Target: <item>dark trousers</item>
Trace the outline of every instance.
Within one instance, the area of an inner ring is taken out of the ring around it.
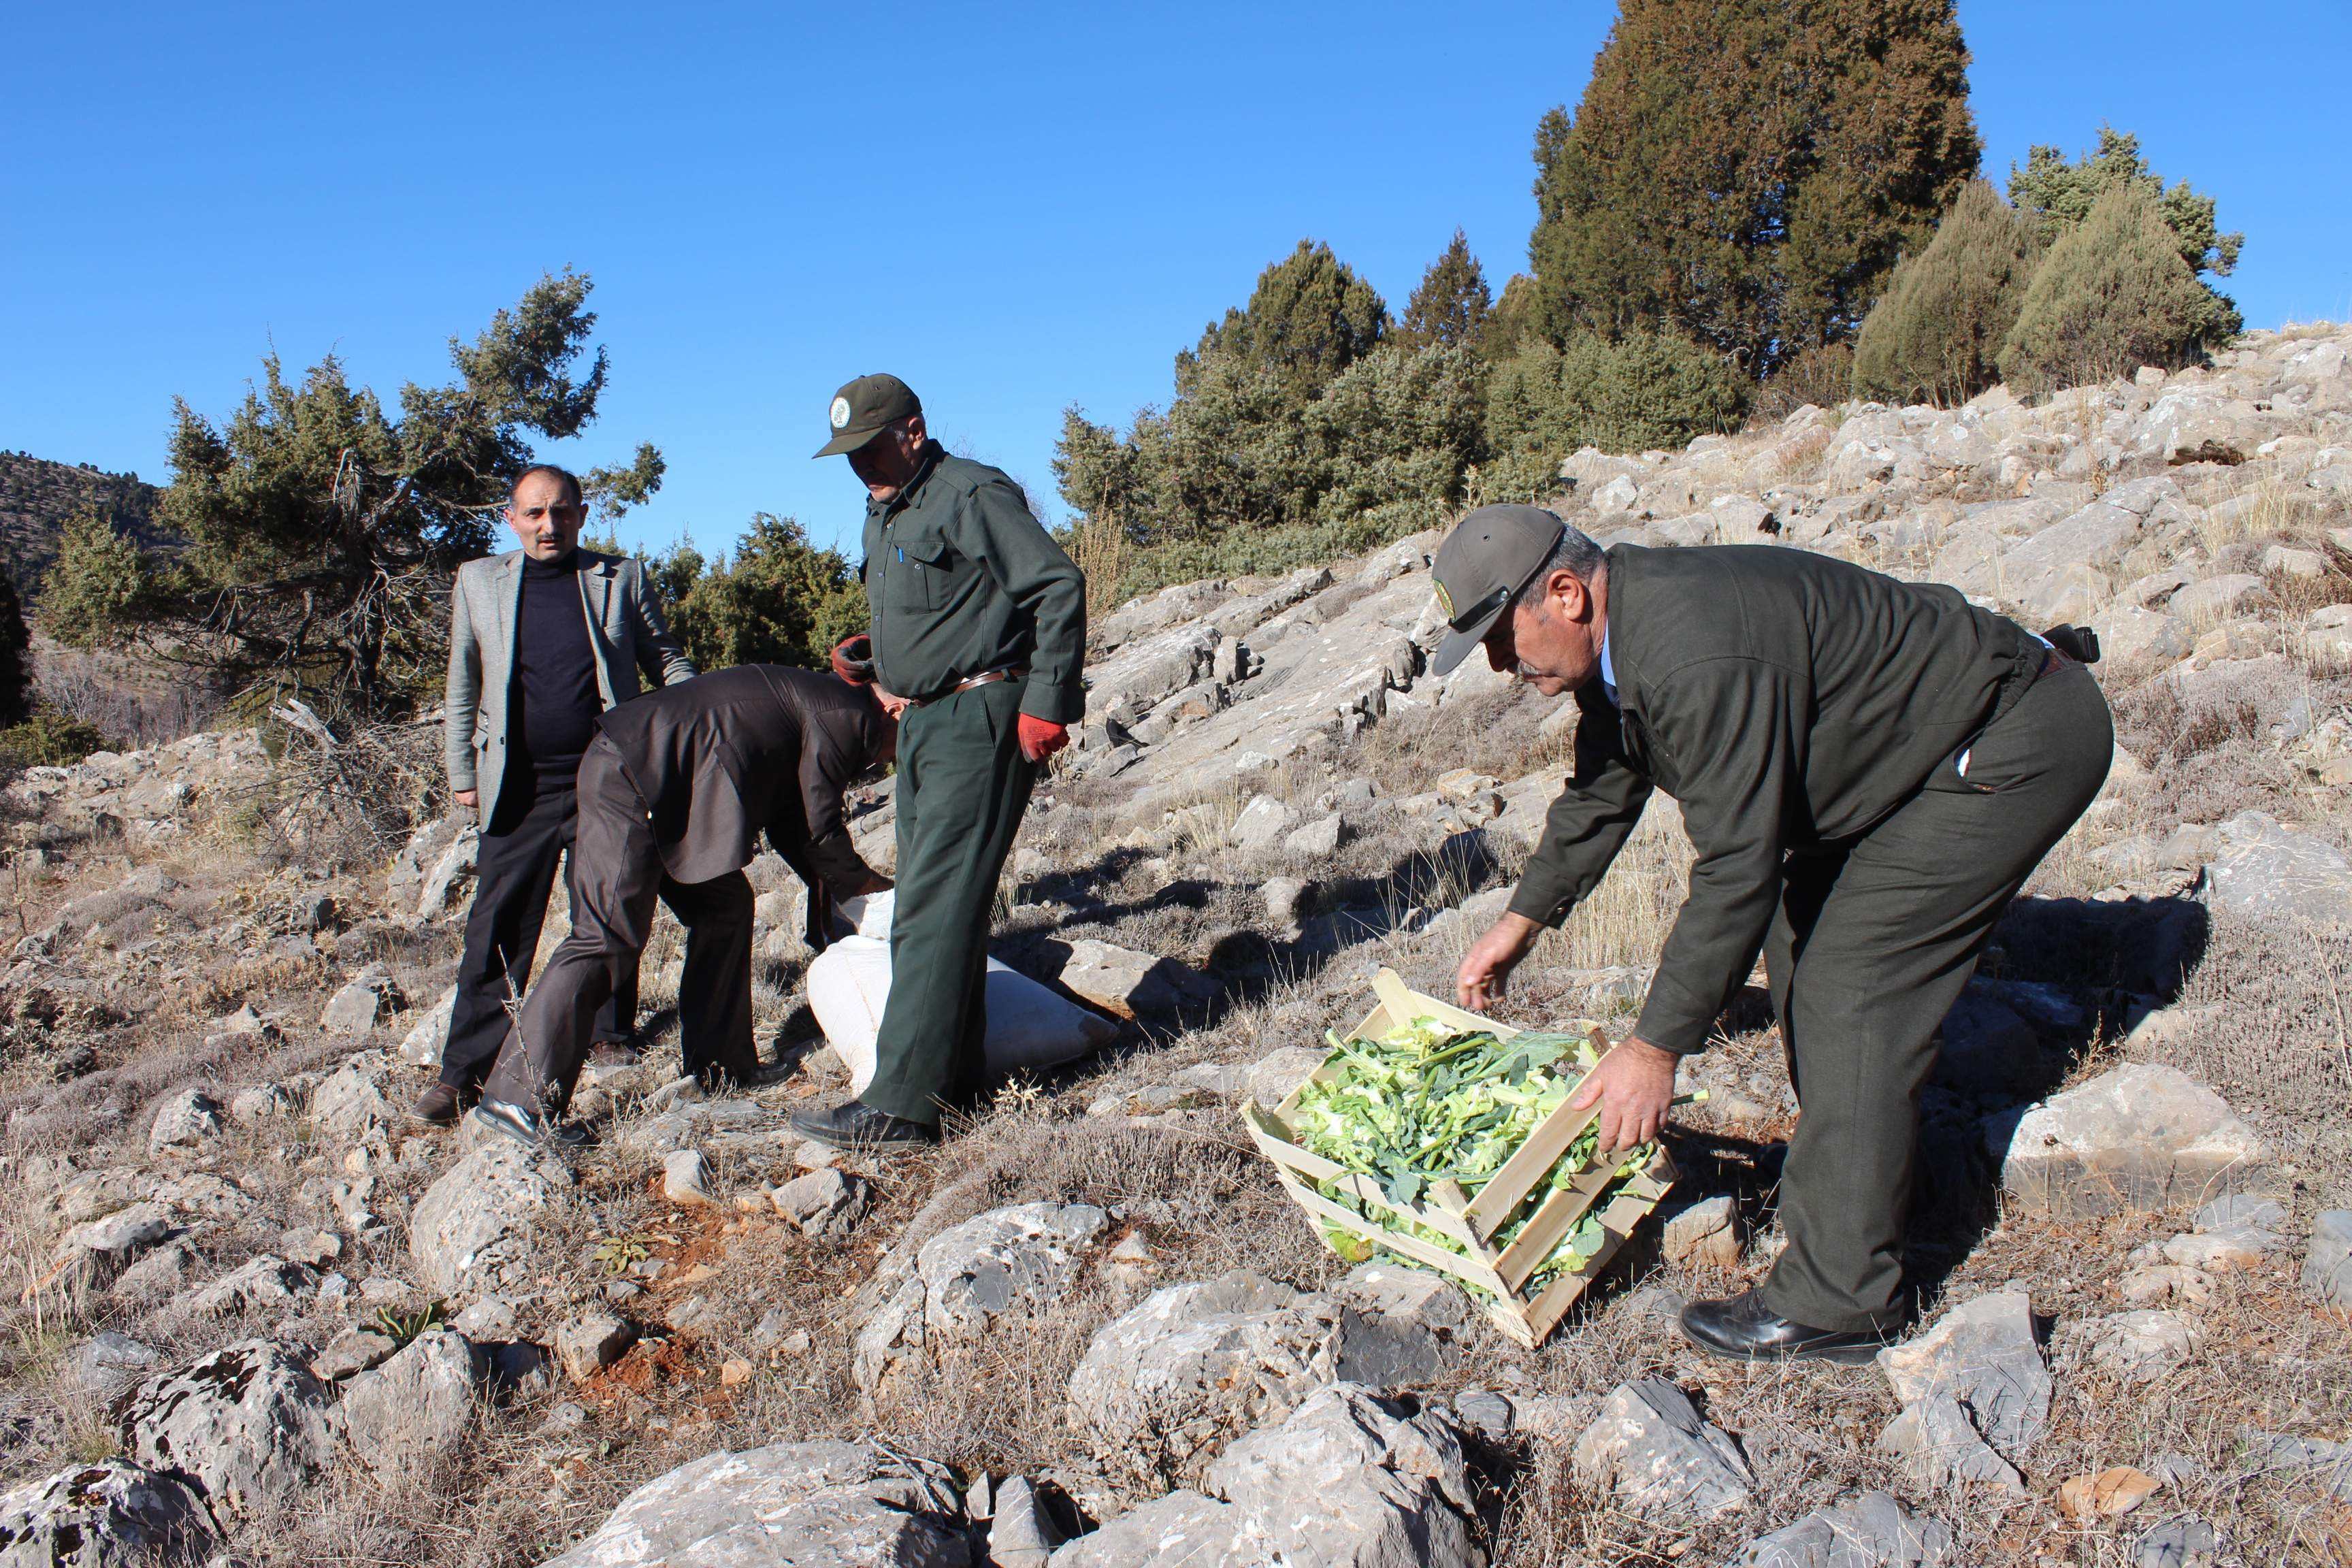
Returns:
[[[1790,856],[1780,904],[1764,954],[1801,1113],[1784,1167],[1779,1210],[1788,1244],[1761,1290],[1773,1312],[1814,1328],[1850,1331],[1885,1329],[1898,1319],[1904,1237],[1915,1172],[1920,1094],[1935,1063],[1935,1031],[1969,977],[2000,913],[2034,868],[2097,795],[2112,760],[2111,717],[2089,670],[2069,661],[2042,677],[1971,745],[1965,777],[1948,761],[1911,800],[1855,841]]]
[[[665,875],[646,804],[622,765],[618,752],[601,735],[592,742],[580,767],[574,852],[572,929],[529,994],[483,1089],[487,1095],[551,1114],[568,1102],[591,1041],[593,1019],[627,969],[632,972],[650,935],[656,897],[668,906],[687,930],[687,951],[678,995],[685,1071],[709,1080],[740,1079],[756,1068],[751,990],[754,895],[741,870],[688,885]]]
[[[440,1073],[441,1082],[464,1092],[479,1084],[504,1041],[511,1024],[507,1004],[527,990],[559,862],[572,848],[576,796],[572,774],[540,776],[521,769],[508,775],[480,837],[477,884],[465,930],[464,949]],[[617,978],[613,995],[595,1016],[594,1033],[598,1040],[625,1040],[635,1025],[638,973],[633,960]]]
[[[958,692],[912,710],[902,720],[896,792],[898,864],[892,950],[892,984],[877,1034],[876,1075],[861,1098],[867,1105],[908,1121],[936,1125],[943,1110],[979,1088],[985,1071],[985,965],[998,881],[1027,805],[1036,771],[1020,751],[1016,733],[1021,686],[1006,680]]]

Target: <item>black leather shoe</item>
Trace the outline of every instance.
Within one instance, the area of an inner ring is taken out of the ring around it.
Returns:
[[[436,1082],[421,1094],[408,1112],[410,1119],[423,1124],[437,1127],[455,1126],[462,1109],[460,1092],[450,1085]]]
[[[831,1148],[893,1152],[936,1144],[940,1139],[937,1128],[896,1117],[854,1099],[824,1110],[808,1110],[794,1111],[790,1118],[793,1130],[804,1138]]]
[[[473,1112],[478,1121],[527,1146],[534,1148],[549,1147],[575,1148],[585,1146],[593,1138],[586,1128],[573,1121],[551,1121],[511,1102],[485,1096]]]
[[[1727,1300],[1695,1300],[1685,1306],[1679,1320],[1685,1336],[1706,1352],[1727,1359],[1755,1362],[1822,1360],[1843,1364],[1863,1364],[1871,1362],[1889,1340],[1875,1331],[1842,1331],[1816,1329],[1790,1321],[1771,1311],[1755,1289]]]

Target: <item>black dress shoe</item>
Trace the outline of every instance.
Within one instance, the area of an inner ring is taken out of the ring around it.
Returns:
[[[584,1146],[593,1140],[587,1129],[576,1122],[551,1121],[513,1103],[486,1096],[473,1111],[478,1121],[520,1143],[535,1149],[546,1147],[576,1148]]]
[[[922,1123],[901,1119],[853,1099],[825,1110],[807,1110],[794,1111],[790,1118],[793,1130],[804,1138],[828,1147],[845,1150],[865,1149],[888,1152],[937,1144],[940,1138],[936,1128]]]
[[[1728,1359],[1754,1362],[1822,1360],[1843,1364],[1867,1364],[1889,1341],[1877,1331],[1844,1331],[1816,1329],[1791,1321],[1771,1311],[1754,1289],[1727,1300],[1698,1300],[1687,1304],[1679,1318],[1685,1336],[1706,1352]]]
[[[436,1082],[426,1089],[418,1098],[408,1112],[411,1120],[429,1126],[446,1127],[455,1125],[462,1109],[460,1092],[450,1085]]]

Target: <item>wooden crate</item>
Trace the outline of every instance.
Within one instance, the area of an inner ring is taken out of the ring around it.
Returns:
[[[1273,1110],[1246,1102],[1242,1112],[1256,1147],[1276,1164],[1283,1187],[1313,1217],[1482,1289],[1490,1318],[1506,1336],[1530,1349],[1543,1341],[1623,1243],[1634,1225],[1654,1209],[1676,1177],[1664,1150],[1625,1184],[1599,1217],[1606,1234],[1599,1250],[1579,1269],[1557,1276],[1532,1299],[1526,1293],[1530,1279],[1557,1245],[1590,1211],[1616,1168],[1602,1164],[1549,1195],[1508,1246],[1495,1247],[1493,1237],[1549,1176],[1571,1143],[1597,1114],[1597,1108],[1575,1113],[1563,1102],[1473,1197],[1452,1180],[1434,1183],[1420,1201],[1400,1205],[1390,1201],[1376,1180],[1346,1170],[1298,1145],[1289,1125],[1301,1091],[1296,1089]],[[1372,1039],[1423,1016],[1459,1029],[1486,1029],[1505,1039],[1520,1032],[1409,989],[1394,972],[1382,968],[1372,984],[1380,1004],[1347,1037]],[[1460,1241],[1466,1252],[1455,1253],[1382,1223],[1383,1214],[1410,1221]],[[1328,1183],[1366,1206],[1361,1215],[1316,1190]],[[1585,1030],[1604,1055],[1612,1046],[1596,1025]],[[1326,1065],[1311,1077],[1325,1079],[1333,1070]]]

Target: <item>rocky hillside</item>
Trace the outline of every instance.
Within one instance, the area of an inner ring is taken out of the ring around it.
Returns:
[[[131,475],[106,473],[86,465],[66,465],[18,452],[0,452],[0,554],[14,585],[28,599],[37,594],[39,580],[55,556],[58,534],[68,519],[94,509],[144,545],[154,546],[169,541],[153,524],[158,489]]]
[[[675,928],[647,955],[648,1057],[595,1071],[583,1100],[602,1141],[568,1161],[401,1121],[436,1052],[474,846],[450,821],[368,848],[386,805],[345,792],[392,773],[236,731],[26,775],[6,791],[13,945],[0,978],[0,1208],[13,1277],[0,1350],[0,1546],[40,1562],[126,1562],[174,1546],[241,1563],[1352,1564],[2340,1563],[2352,1530],[2352,331],[2251,334],[2209,369],[1958,409],[1821,408],[1676,453],[1570,458],[1559,505],[1597,535],[1679,546],[1729,540],[1833,552],[2102,633],[2120,744],[2106,793],[2037,876],[1944,1027],[1911,1257],[1919,1326],[1874,1368],[1749,1371],[1703,1358],[1671,1331],[1677,1301],[1754,1280],[1776,1256],[1775,1173],[1796,1109],[1759,987],[1734,1001],[1669,1142],[1683,1176],[1663,1210],[1542,1350],[1516,1350],[1450,1284],[1387,1262],[1345,1267],[1283,1195],[1241,1130],[1239,1104],[1279,1098],[1368,1007],[1378,967],[1434,992],[1500,901],[1561,778],[1572,714],[1472,665],[1435,681],[1427,537],[1288,578],[1176,586],[1104,618],[1083,740],[1040,793],[1000,906],[999,956],[1124,1022],[1119,1044],[1063,1073],[1008,1088],[934,1155],[873,1164],[794,1143],[785,1112],[844,1083],[809,1021],[789,874],[762,862],[758,1007],[792,1079],[752,1095],[706,1097],[674,1077]],[[1631,1018],[1679,895],[1688,846],[1662,802],[1600,892],[1522,973],[1504,1012],[1517,1022]],[[892,806],[886,788],[858,801],[857,830],[885,852]],[[384,752],[431,769],[429,734]]]

